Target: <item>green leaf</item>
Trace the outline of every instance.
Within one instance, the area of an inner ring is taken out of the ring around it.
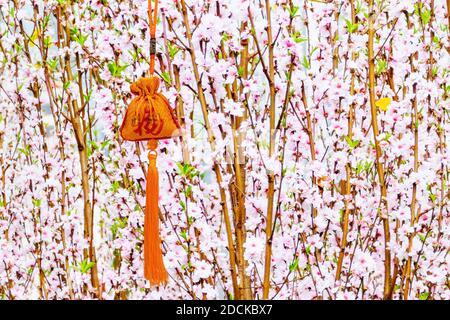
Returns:
[[[358,0],[356,5],[355,12],[357,14],[361,12],[362,6],[362,1]]]
[[[301,37],[301,33],[297,31],[292,34],[292,38],[295,43],[301,43],[306,41],[308,39]]]
[[[446,96],[450,91],[450,85],[444,87],[445,92]]]
[[[421,13],[421,18],[424,25],[427,25],[431,19],[431,10],[423,10],[422,8]]]
[[[181,231],[180,236],[186,241],[188,241],[188,239],[186,231]]]
[[[87,157],[90,158],[92,154],[92,146],[89,142],[86,147],[86,149]]]
[[[311,267],[310,263],[307,263],[305,269],[306,270],[309,272],[311,272]]]
[[[351,139],[347,136],[345,136],[345,140],[349,146],[351,150],[352,150],[358,146],[359,142],[359,140],[353,140]]]
[[[125,228],[128,224],[128,219],[126,218],[116,218],[114,221],[114,222],[111,227],[111,231],[114,239],[116,237],[119,230]]]
[[[422,242],[425,242],[426,240],[425,236],[424,236],[420,234],[418,234],[418,236]]]
[[[79,267],[80,272],[84,274],[88,273],[91,268],[95,265],[95,262],[88,262],[87,258],[86,260],[85,258],[81,263]]]
[[[88,35],[81,35],[81,33],[79,37],[77,37],[77,42],[82,46],[83,46],[88,38]]]
[[[14,47],[18,55],[19,54],[22,52],[23,47],[20,45],[16,43],[14,43]]]
[[[113,181],[111,187],[110,186],[110,191],[114,192],[113,193],[117,192],[117,191],[119,187],[120,186],[119,181]]]
[[[289,271],[292,272],[297,269],[298,265],[298,258],[295,258],[293,262],[291,263],[289,267]]]
[[[306,68],[304,69],[308,69],[310,68],[310,64],[309,61],[305,55],[303,58],[303,60],[302,65]]]
[[[170,42],[168,45],[169,53],[170,56],[172,60],[179,51],[179,48],[175,46],[173,46]]]
[[[229,40],[229,36],[225,31],[222,36],[222,41],[227,42],[225,41]]]
[[[433,42],[436,46],[440,47],[441,41],[439,38],[440,37],[434,36],[433,38]]]
[[[369,174],[370,170],[372,166],[372,161],[366,161],[364,168],[364,171],[367,173],[365,174]]]
[[[128,52],[132,57],[134,62],[138,61],[139,55],[141,52],[141,48],[137,48],[134,50],[128,50]]]
[[[120,77],[122,72],[128,67],[128,64],[123,65],[117,64],[115,62],[111,62],[107,64],[108,69],[113,77]]]
[[[89,140],[88,143],[91,147],[93,151],[94,150],[98,150],[99,148],[98,144],[94,141],[93,140]]]
[[[289,81],[291,78],[291,73],[286,71],[285,74],[287,80]]]
[[[70,29],[70,34],[71,38],[75,37],[78,33],[79,34],[80,31],[79,30],[77,27],[74,27]]]
[[[30,154],[30,146],[28,145],[27,144],[25,148],[19,148],[17,149],[18,151],[26,156],[29,156]]]
[[[167,84],[171,85],[171,80],[169,72],[162,72],[161,75],[163,79]]]
[[[33,198],[32,201],[34,206],[36,207],[40,207],[41,205],[42,200],[40,199]]]
[[[110,142],[109,140],[104,140],[101,144],[101,149],[105,149],[107,147]]]
[[[363,170],[363,166],[362,161],[358,161],[356,168],[356,170],[355,170],[357,175],[361,174],[362,170]]]
[[[186,209],[186,203],[185,205],[184,201],[180,200],[180,203],[179,201],[181,208],[182,206],[183,211],[187,210]]]
[[[350,33],[353,33],[357,31],[358,27],[358,23],[352,23],[350,20],[346,19],[345,19],[347,31]]]
[[[58,63],[58,61],[55,57],[54,59],[52,59],[48,61],[47,60],[47,64],[51,71],[55,71],[57,67]]]
[[[419,299],[420,300],[428,300],[429,294],[429,292],[424,292],[420,294]]]
[[[126,217],[124,218],[117,218],[116,221],[117,221],[120,228],[124,228],[126,227],[128,223],[128,219]]]
[[[50,15],[46,15],[43,20],[42,27],[42,29],[46,29],[49,23],[50,19]]]
[[[83,94],[83,96],[86,102],[89,102],[91,99],[93,90],[89,90],[87,94]]]
[[[192,166],[189,164],[185,164],[177,163],[177,165],[179,172],[180,175],[190,179],[200,175],[200,172],[197,170]]]
[[[177,162],[176,164],[180,173],[182,172],[183,168],[183,164],[181,162]]]
[[[238,73],[239,77],[241,77],[242,79],[244,71],[244,67],[243,66],[239,66],[238,69]]]
[[[115,71],[116,69],[116,64],[113,62],[109,63],[108,62],[107,68],[108,66],[108,69],[112,75]]]
[[[190,184],[184,191],[183,189],[183,192],[187,198],[188,197],[191,195],[192,191],[192,187]]]
[[[299,7],[297,6],[291,6],[293,7],[289,7],[288,10],[289,13],[291,18],[294,18],[296,15],[299,9]]]
[[[83,34],[82,35],[81,30],[75,27],[70,30],[71,39],[75,41],[81,45],[79,46],[83,46],[88,38],[88,34]]]
[[[376,74],[379,75],[386,71],[387,67],[387,63],[386,60],[382,59],[378,59],[376,65]]]
[[[436,77],[437,74],[439,69],[438,66],[436,66],[432,68],[432,76],[435,77]]]
[[[52,43],[52,37],[50,36],[45,36],[44,39],[44,47],[47,48],[51,47]]]
[[[437,198],[437,196],[435,194],[431,193],[430,192],[429,196],[433,204],[434,204]]]

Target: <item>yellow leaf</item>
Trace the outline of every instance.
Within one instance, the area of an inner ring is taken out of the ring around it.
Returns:
[[[381,109],[383,111],[387,111],[389,106],[391,102],[391,98],[385,98],[387,97],[383,98],[382,98],[377,101],[376,101],[375,105]]]
[[[30,43],[29,43],[31,47],[35,46],[35,44],[39,36],[39,33],[37,29],[35,28],[32,34],[29,39],[30,39]]]

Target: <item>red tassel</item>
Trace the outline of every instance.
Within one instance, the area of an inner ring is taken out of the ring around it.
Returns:
[[[159,232],[158,199],[159,195],[158,176],[158,171],[156,165],[157,154],[155,150],[157,145],[157,140],[150,140],[148,144],[150,149],[148,156],[150,163],[149,163],[146,188],[146,203],[144,227],[144,274],[146,279],[149,280],[151,285],[159,285],[167,282],[168,275],[164,265],[161,247],[161,242]]]

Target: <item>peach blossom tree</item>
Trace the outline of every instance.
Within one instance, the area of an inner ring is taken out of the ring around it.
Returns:
[[[147,149],[146,144],[123,141],[118,130],[131,97],[129,84],[147,74],[150,63],[147,0],[0,0],[0,298],[10,299],[449,299],[450,144],[450,83],[449,2],[444,0],[258,0],[159,0],[156,73],[162,80],[162,88],[183,127],[183,136],[159,143],[160,209],[162,248],[170,279],[165,286],[153,287],[144,279],[142,255]]]

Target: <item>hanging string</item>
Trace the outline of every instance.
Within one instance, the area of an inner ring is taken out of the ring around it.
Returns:
[[[148,144],[149,151],[148,154],[149,162],[146,189],[146,203],[144,227],[144,274],[146,279],[150,281],[151,285],[160,285],[167,282],[168,275],[164,265],[161,247],[161,241],[159,233],[159,210],[158,206],[159,190],[159,181],[158,172],[156,164],[157,153],[156,149],[158,143],[156,139],[149,139]],[[155,65],[156,43],[156,30],[158,7],[158,0],[155,0],[154,8],[152,8],[152,0],[148,0],[148,13],[150,37],[150,69],[149,67],[150,78],[153,78]]]
[[[153,10],[152,9],[152,0],[148,0],[148,12],[149,20],[150,42],[150,67],[149,72],[151,77],[152,76],[154,72],[155,61],[156,47],[156,29],[158,10],[158,0],[155,0],[155,4]],[[152,15],[153,12],[153,17]]]

